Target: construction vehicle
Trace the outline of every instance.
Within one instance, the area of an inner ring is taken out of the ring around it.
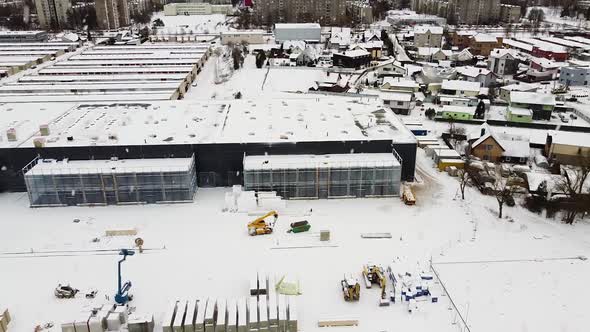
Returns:
[[[401,198],[407,206],[408,205],[415,205],[416,202],[415,197],[409,185],[403,185],[403,189]]]
[[[381,299],[386,299],[386,280],[384,270],[382,267],[376,265],[368,264],[363,266],[363,274],[367,288],[371,288],[373,283],[378,284],[381,289]]]
[[[286,232],[290,233],[299,233],[308,231],[311,227],[311,226],[307,220],[305,220],[296,222],[290,224],[291,229]]]
[[[125,261],[127,256],[131,256],[135,254],[134,250],[127,249],[123,249],[118,253],[124,257],[118,262],[118,288],[117,293],[115,296],[115,302],[120,305],[124,305],[128,303],[127,302],[132,300],[132,295],[129,294],[129,290],[132,285],[130,281],[128,281],[123,284],[122,285],[121,268],[121,264]]]
[[[360,298],[360,285],[357,279],[352,277],[352,275],[345,276],[343,280],[341,280],[341,284],[344,298],[344,300],[348,302],[353,301],[358,301]]]
[[[58,298],[62,299],[67,298],[67,299],[74,298],[75,296],[79,291],[80,290],[74,288],[69,285],[66,285],[58,284],[54,292],[54,295]]]
[[[248,231],[249,235],[254,236],[259,235],[270,234],[273,232],[274,226],[278,218],[278,213],[273,210],[249,223],[248,226]],[[271,222],[267,222],[264,220],[272,215],[275,219]]]

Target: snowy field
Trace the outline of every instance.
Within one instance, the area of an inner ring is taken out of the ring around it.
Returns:
[[[173,32],[182,30],[186,33],[216,34],[228,30],[228,26],[226,24],[227,18],[224,14],[201,15],[188,15],[166,16],[165,17],[164,12],[159,12],[152,15],[152,20],[161,19],[165,27],[159,28],[159,32]]]
[[[297,299],[301,331],[317,331],[317,320],[328,318],[356,318],[360,320],[359,331],[391,331],[392,327],[406,331],[457,331],[456,318],[446,296],[437,304],[424,304],[418,312],[409,315],[404,304],[396,303],[389,307],[378,307],[379,290],[362,288],[360,303],[343,302],[339,281],[344,273],[353,273],[360,278],[361,266],[369,262],[386,265],[397,257],[411,266],[427,267],[431,257],[452,297],[473,331],[581,331],[585,329],[584,308],[588,290],[584,285],[590,274],[587,260],[475,264],[441,264],[454,262],[590,256],[590,228],[586,223],[568,226],[534,215],[518,207],[504,209],[511,221],[496,219],[496,201],[468,189],[466,202],[457,199],[457,181],[433,170],[430,162],[420,150],[417,170],[426,183],[416,191],[418,204],[413,207],[404,206],[398,198],[300,201],[288,201],[289,214],[281,213],[275,233],[269,236],[249,237],[245,225],[254,218],[245,214],[221,212],[224,194],[228,189],[199,189],[194,203],[173,205],[80,207],[29,209],[26,194],[1,194],[0,205],[4,217],[0,219],[0,257],[3,281],[0,285],[2,304],[8,306],[14,318],[11,331],[31,331],[34,325],[76,318],[79,313],[97,303],[107,302],[105,294],[112,299],[116,285],[116,264],[118,256],[96,250],[132,247],[133,237],[104,238],[104,230],[136,228],[150,250],[132,257],[124,264],[124,278],[133,281],[134,305],[138,312],[155,314],[158,332],[167,303],[172,299],[204,297],[239,298],[247,296],[249,280],[258,269],[281,275],[286,274],[300,278],[303,292]],[[81,289],[96,288],[99,292],[97,299],[56,300],[52,291],[60,281]],[[319,243],[314,233],[322,229],[331,229],[333,248],[287,249],[277,250],[271,247]],[[311,233],[285,234],[288,223],[304,218],[312,224]],[[392,232],[393,239],[361,240],[360,232]],[[348,331],[352,328],[331,328],[330,331]],[[310,209],[312,214],[304,217],[299,213]]]
[[[256,68],[254,56],[250,54],[246,58],[242,68],[234,72],[232,77],[226,82],[219,84],[214,83],[216,57],[213,57],[208,61],[203,70],[197,77],[197,87],[191,87],[185,96],[186,99],[198,99],[202,98],[209,99],[215,96],[216,99],[233,99],[233,95],[238,91],[242,93],[242,98],[247,99],[263,97],[301,97],[301,94],[296,95],[292,93],[299,91],[307,92],[309,88],[315,86],[315,82],[326,79],[326,72],[318,68],[296,67],[274,67],[270,68],[266,67],[260,69]]]

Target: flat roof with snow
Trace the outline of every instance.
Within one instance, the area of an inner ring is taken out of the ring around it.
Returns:
[[[48,147],[107,145],[142,145],[220,143],[259,143],[320,141],[389,140],[399,143],[415,143],[415,138],[394,113],[386,108],[377,100],[361,102],[357,100],[333,97],[289,99],[212,101],[187,101],[137,102],[66,104],[5,104],[0,106],[0,129],[4,138],[8,128],[15,128],[17,141],[0,140],[0,147],[32,147],[34,138],[44,137]],[[50,136],[40,136],[39,126],[49,124]],[[74,140],[66,140],[69,135]],[[142,94],[148,97],[152,94]]]
[[[70,160],[66,159],[59,161],[51,159],[42,159],[24,175],[47,175],[90,174],[109,174],[134,173],[173,172],[187,172],[190,170],[193,160],[192,158],[151,158],[147,159],[124,159],[102,160]]]
[[[446,90],[453,90],[464,91],[479,92],[480,90],[480,83],[478,82],[473,82],[458,80],[446,80],[442,82],[441,89]]]
[[[538,93],[534,92],[512,91],[510,95],[510,99],[512,103],[526,104],[543,105],[555,105],[555,98],[552,94]]]
[[[244,161],[244,171],[257,170],[294,169],[319,168],[351,168],[384,167],[397,167],[401,166],[400,162],[394,157],[393,153],[360,153],[358,154],[337,154],[315,155],[275,155],[245,156]]]
[[[275,25],[275,29],[321,29],[321,28],[320,24],[316,23],[276,23]]]

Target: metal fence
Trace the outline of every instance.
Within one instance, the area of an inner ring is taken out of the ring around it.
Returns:
[[[66,173],[58,169],[54,170],[36,170],[34,165],[29,165],[28,169],[23,171],[31,207],[77,205],[98,205],[179,202],[192,201],[197,187],[196,180],[195,161],[193,157],[189,168],[160,167],[132,168],[118,168],[116,172],[109,173],[87,168],[79,169],[68,169]]]

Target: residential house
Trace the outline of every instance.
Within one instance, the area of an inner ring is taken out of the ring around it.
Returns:
[[[490,55],[488,59],[488,69],[498,76],[511,75],[516,74],[518,70],[519,60],[517,57],[517,51],[512,49],[503,49],[499,48],[493,50]]]
[[[415,93],[419,91],[419,84],[412,80],[408,79],[388,77],[385,77],[382,84],[380,89],[384,91],[391,91],[404,92]]]
[[[537,87],[535,85],[524,83],[517,82],[517,83],[505,86],[500,87],[500,91],[499,95],[500,99],[501,99],[507,102],[510,102],[510,95],[512,91],[531,92],[535,92],[537,91]]]
[[[506,115],[505,113],[506,120],[510,122],[527,123],[531,123],[533,120],[533,112],[531,109],[514,107],[508,106],[506,110]]]
[[[477,97],[480,93],[480,83],[475,82],[471,82],[459,80],[443,80],[441,87],[441,94],[450,96],[465,97]]]
[[[394,60],[396,59],[391,59],[387,61],[381,62],[377,65],[373,67],[373,72],[377,74],[380,77],[401,77],[406,76],[407,72],[406,68],[405,68],[399,63]]]
[[[590,161],[590,141],[587,133],[580,133],[560,131],[550,131],[547,135],[544,152],[550,161],[555,161],[562,164],[577,165],[587,165]]]
[[[419,47],[417,54],[417,59],[424,61],[432,62],[439,61],[444,61],[452,57],[452,53],[453,54],[451,50],[443,50],[439,48],[432,47]]]
[[[453,52],[452,56],[450,60],[451,60],[456,63],[468,63],[472,61],[473,59],[473,55],[469,51],[468,49],[464,49],[458,52]]]
[[[469,82],[476,82],[480,84],[480,86],[487,87],[491,85],[496,82],[496,75],[489,70],[484,68],[479,68],[471,66],[465,66],[461,67],[456,67],[459,78]]]
[[[355,50],[351,51],[345,51],[341,53],[333,53],[333,65],[337,67],[350,68],[358,69],[365,68],[369,66],[371,61],[371,54],[364,50]]]
[[[445,105],[441,105],[437,112],[437,116],[444,119],[463,120],[470,120],[474,119],[475,112],[476,108],[467,106]]]
[[[470,47],[471,43],[471,38],[477,34],[478,33],[474,31],[470,31],[460,30],[461,31],[456,31],[451,33],[451,44],[461,50]]]
[[[500,48],[502,45],[502,38],[486,34],[480,33],[470,38],[471,43],[470,44],[470,52],[474,55],[489,56],[493,49]]]
[[[474,156],[486,161],[495,162],[504,162],[520,164],[525,164],[528,160],[530,153],[530,144],[527,139],[519,136],[498,132],[485,123],[476,130],[480,137],[475,139],[473,135],[470,135],[469,153]]]
[[[351,43],[351,29],[344,27],[331,27],[331,34],[329,42],[330,42],[330,47],[334,49],[343,50],[347,50]]]
[[[415,105],[414,100],[413,93],[409,92],[397,92],[383,90],[379,92],[380,97],[383,101],[384,105],[392,109],[394,113],[404,115],[409,115],[411,111]]]
[[[436,47],[440,48],[442,45],[443,28],[439,26],[415,26],[414,29],[414,44],[416,48],[425,47]]]
[[[506,23],[512,24],[513,23],[518,23],[520,22],[521,14],[521,6],[512,5],[506,4],[501,4],[500,7],[500,21]]]
[[[552,112],[555,107],[555,97],[550,94],[531,92],[512,91],[510,94],[510,107],[531,109],[533,112],[533,120],[550,120]]]
[[[586,65],[584,66],[577,66],[561,67],[559,79],[560,83],[567,86],[587,86],[590,79],[590,66]]]
[[[368,41],[370,42],[365,42],[351,45],[349,50],[364,50],[370,53],[371,55],[371,59],[373,60],[377,60],[381,58],[382,57],[383,43],[382,41]]]

